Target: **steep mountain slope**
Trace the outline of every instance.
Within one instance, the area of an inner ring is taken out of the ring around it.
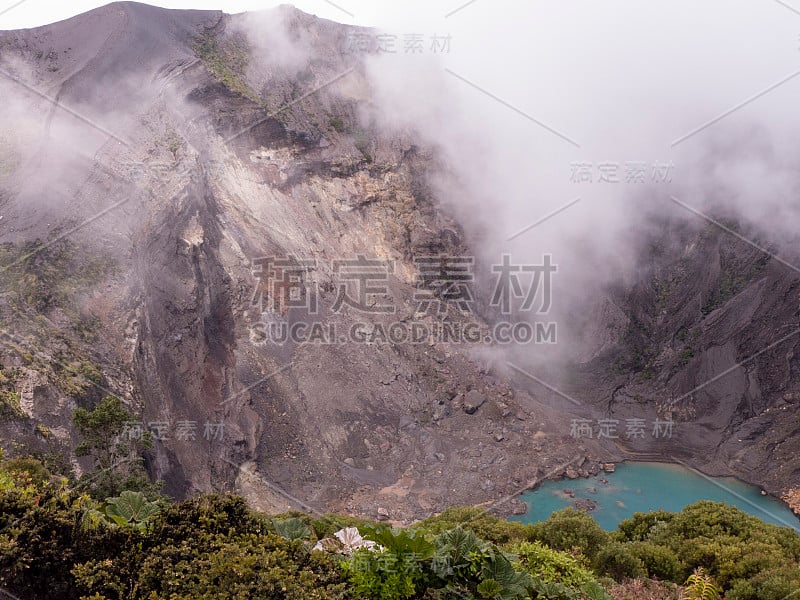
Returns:
[[[501,498],[582,453],[568,436],[568,416],[534,400],[472,360],[468,346],[453,343],[383,344],[265,344],[258,339],[257,258],[293,256],[318,263],[306,276],[320,286],[319,311],[342,330],[414,318],[415,256],[469,253],[456,223],[436,205],[425,179],[436,158],[412,139],[387,138],[358,119],[357,108],[370,94],[358,56],[341,53],[348,29],[284,7],[265,16],[311,44],[308,61],[297,68],[278,55],[255,52],[240,28],[244,17],[210,12],[166,11],[133,3],[116,3],[52,27],[2,34],[3,90],[16,116],[2,127],[11,143],[6,151],[0,231],[4,243],[3,365],[9,391],[20,396],[19,415],[3,421],[4,439],[57,455],[75,447],[69,416],[75,406],[91,406],[109,392],[123,397],[157,439],[146,460],[152,476],[166,481],[166,491],[177,497],[240,486],[257,505],[296,505],[274,491],[279,488],[310,505],[372,514],[387,505],[393,518],[409,517],[451,504]],[[359,257],[393,261],[386,294],[397,308],[395,315],[330,310],[338,295],[333,260]],[[303,318],[303,309],[271,306],[270,317],[285,324]],[[464,315],[451,307],[446,318],[481,325],[478,315]],[[462,411],[467,392],[486,404]]]
[[[0,34],[0,90],[9,107],[0,120],[1,362],[4,416],[0,424],[5,448],[67,456],[80,471],[70,413],[77,406],[93,406],[107,393],[121,396],[145,427],[160,433],[146,458],[149,471],[175,497],[236,487],[262,508],[304,506],[331,509],[406,519],[454,504],[502,499],[545,475],[616,459],[630,451],[677,457],[709,470],[738,474],[775,492],[798,483],[798,388],[794,337],[768,348],[798,328],[797,274],[721,231],[670,221],[642,252],[641,268],[633,280],[609,289],[607,298],[582,308],[582,351],[557,386],[586,404],[579,408],[524,377],[488,365],[470,344],[431,342],[411,344],[365,343],[264,343],[265,320],[285,325],[310,320],[308,304],[263,289],[260,258],[311,260],[315,268],[283,267],[302,282],[295,289],[317,290],[318,313],[338,334],[397,322],[456,323],[487,327],[488,313],[463,314],[452,301],[444,314],[417,315],[417,256],[472,254],[455,216],[439,205],[429,182],[441,158],[409,134],[388,136],[363,116],[372,94],[361,55],[342,52],[352,29],[284,7],[257,17],[200,11],[170,11],[123,1],[45,28]],[[372,304],[392,303],[396,314],[335,307],[343,277],[335,262],[359,257],[391,261],[386,290],[371,295]],[[643,441],[575,439],[570,435],[572,418],[666,418],[670,412],[678,421],[673,438]],[[255,18],[267,38],[254,43],[247,25]],[[757,354],[742,370],[734,365]]]
[[[595,319],[586,338],[587,347],[596,347],[604,330],[607,343],[574,367],[573,377],[579,388],[601,390],[595,401],[608,414],[622,419],[643,414],[672,415],[676,421],[673,438],[664,450],[679,459],[702,465],[707,472],[732,473],[776,491],[800,483],[800,466],[796,458],[800,449],[800,412],[797,350],[800,344],[800,272],[792,267],[800,263],[794,246],[770,246],[764,233],[729,220],[725,224],[738,232],[733,234],[709,223],[671,220],[663,222],[662,234],[652,238],[642,252],[641,270],[633,282],[612,291],[603,309],[594,311]],[[631,449],[647,452],[646,444],[636,443]]]

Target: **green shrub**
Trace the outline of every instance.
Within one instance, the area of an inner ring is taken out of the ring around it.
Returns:
[[[403,600],[415,597],[417,590],[417,584],[422,575],[422,569],[412,555],[398,554],[390,551],[380,552],[375,552],[367,550],[357,550],[350,561],[344,564],[353,591],[357,597],[373,600]]]
[[[420,526],[436,534],[461,526],[474,532],[482,539],[500,545],[515,541],[529,541],[531,537],[532,526],[510,521],[487,514],[485,509],[473,507],[454,507],[445,510],[441,514],[426,519],[420,522]]]
[[[297,518],[288,518],[290,519],[282,520],[274,519],[272,522],[274,528],[277,534],[284,538],[291,540],[295,540],[308,538],[311,535],[311,531],[301,519]]]
[[[340,598],[344,592],[345,582],[335,562],[329,556],[309,552],[300,541],[287,540],[271,534],[265,536],[251,535],[238,536],[233,540],[215,540],[205,552],[198,552],[192,548],[184,548],[182,552],[176,552],[172,546],[162,546],[149,553],[143,562],[140,578],[142,585],[142,596],[204,598],[305,598],[312,600]],[[164,572],[178,573],[183,576],[164,581]]]
[[[11,419],[23,416],[24,414],[21,408],[21,400],[19,395],[16,391],[10,390],[0,390],[0,418],[6,418]]]
[[[634,555],[629,546],[618,542],[610,542],[602,547],[597,554],[595,560],[595,567],[598,573],[612,577],[616,581],[623,581],[624,579],[641,577],[645,575],[645,569],[641,560]]]
[[[640,512],[634,513],[633,517],[621,521],[618,526],[617,532],[622,535],[619,541],[647,541],[651,535],[656,534],[675,517],[675,513],[660,510],[644,513]]]
[[[84,525],[83,516],[86,510],[97,509],[98,505],[88,498],[49,484],[30,494],[18,489],[5,490],[0,495],[0,586],[22,597],[49,599],[78,598],[77,586],[71,572],[74,565],[100,557],[107,557],[109,551],[134,544],[135,533],[118,528],[114,530],[104,527],[87,529]]]
[[[382,550],[362,550],[356,551],[346,569],[348,573],[356,595],[376,600],[401,600],[414,597],[418,589],[426,587],[434,582],[434,577],[429,564],[437,550],[431,535],[420,529],[396,530],[383,526],[361,528],[364,539],[376,542]]]
[[[628,545],[629,550],[633,556],[639,559],[644,566],[647,576],[669,581],[678,581],[685,578],[686,568],[680,561],[675,554],[666,547],[657,545],[650,542],[636,542]]]
[[[554,549],[568,552],[577,549],[592,561],[599,551],[609,540],[609,536],[590,515],[572,508],[568,508],[553,513],[547,520],[532,525],[531,534],[533,539],[537,540]]]
[[[796,566],[785,565],[778,568],[767,569],[747,580],[739,580],[726,594],[726,600],[787,600],[791,598],[800,597],[800,567]]]
[[[346,126],[342,118],[336,116],[332,116],[329,120],[330,127],[334,129],[338,133],[344,133],[346,130]]]
[[[570,554],[549,548],[538,542],[518,542],[508,546],[509,551],[518,556],[516,565],[536,579],[540,579],[547,582],[553,582],[576,588],[596,581],[594,574]]]
[[[19,457],[21,458],[10,459],[4,462],[2,469],[8,473],[24,473],[34,485],[40,485],[44,484],[50,480],[51,476],[50,472],[44,464],[36,458],[28,457]]]
[[[147,435],[141,440],[126,438],[124,434],[126,425],[134,420],[132,415],[118,397],[106,396],[93,410],[78,408],[73,412],[73,423],[82,438],[75,451],[77,456],[91,456],[94,463],[92,472],[85,474],[81,482],[94,498],[102,499],[116,495],[126,490],[141,491],[151,498],[159,496],[160,484],[150,482],[142,466],[142,460],[137,454],[152,443]]]

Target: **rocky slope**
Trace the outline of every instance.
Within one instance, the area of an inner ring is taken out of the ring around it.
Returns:
[[[385,138],[358,119],[356,107],[370,96],[358,57],[341,53],[347,29],[285,8],[268,17],[285,21],[288,30],[313,38],[313,57],[296,73],[275,57],[254,54],[235,17],[212,12],[168,11],[122,2],[47,28],[1,34],[5,93],[16,100],[26,128],[7,122],[5,130],[14,143],[6,150],[1,233],[5,245],[2,364],[8,375],[7,390],[20,394],[20,414],[3,420],[4,439],[53,454],[69,451],[76,444],[69,417],[74,406],[91,405],[108,392],[123,397],[157,436],[147,466],[174,497],[241,486],[257,504],[345,508],[374,516],[381,507],[393,518],[411,517],[453,503],[500,499],[581,454],[568,436],[568,418],[479,365],[461,344],[263,344],[252,334],[261,316],[253,301],[259,282],[253,275],[257,258],[293,256],[318,262],[310,278],[320,286],[319,310],[346,332],[352,324],[413,319],[416,309],[414,256],[468,252],[456,222],[438,207],[425,178],[436,157],[410,139]],[[330,310],[336,298],[332,260],[360,255],[393,262],[386,294],[397,308],[395,316]],[[279,323],[302,319],[302,309],[274,306],[267,312]],[[451,306],[448,318],[482,325],[478,315],[463,315]],[[57,298],[48,288],[64,288]]]
[[[620,419],[649,416],[675,419],[674,434],[668,444],[654,445],[651,440],[624,440],[632,452],[660,452],[698,466],[709,473],[732,474],[761,485],[775,493],[797,483],[800,473],[797,457],[800,450],[800,414],[797,351],[800,344],[799,273],[790,264],[800,264],[792,247],[771,247],[758,231],[730,222],[746,238],[778,254],[779,260],[709,223],[668,220],[664,224],[662,236],[651,239],[641,253],[644,258],[635,281],[611,291],[602,308],[595,310],[596,319],[586,339],[588,347],[599,348],[587,359],[572,367],[571,378],[576,386],[564,385],[580,394],[588,386],[601,392],[594,401],[606,414]]]
[[[798,481],[798,388],[793,336],[694,394],[686,393],[798,328],[796,273],[720,232],[675,224],[643,251],[639,279],[610,290],[606,299],[585,310],[584,353],[564,374],[559,388],[586,402],[578,408],[527,379],[485,364],[470,344],[264,343],[257,259],[291,257],[314,262],[314,269],[294,270],[306,289],[317,290],[318,312],[340,331],[417,320],[415,256],[471,254],[455,216],[439,205],[428,181],[439,157],[409,134],[387,136],[362,116],[371,94],[361,55],[343,52],[350,29],[283,7],[262,17],[308,51],[301,65],[247,36],[247,17],[200,11],[169,11],[124,1],[42,29],[0,33],[0,88],[10,107],[0,124],[0,210],[3,421],[3,447],[67,457],[79,471],[70,416],[75,406],[91,406],[109,392],[124,398],[146,427],[164,430],[146,458],[149,470],[173,497],[237,487],[259,508],[314,507],[404,520],[456,504],[498,501],[551,474],[581,469],[634,452],[674,456],[710,470],[736,473],[775,492]],[[369,300],[393,304],[396,314],[334,309],[342,279],[333,261],[362,256],[391,263],[386,289]],[[572,418],[666,417],[669,409],[680,422],[674,437],[642,447],[619,440],[575,439],[570,433]],[[308,306],[268,293],[266,315],[274,324],[307,321]],[[445,312],[418,319],[430,325],[447,321],[486,328],[488,313],[464,314],[451,302]],[[679,399],[670,410],[664,398]]]

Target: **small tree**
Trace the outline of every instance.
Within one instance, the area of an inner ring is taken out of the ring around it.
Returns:
[[[90,456],[94,459],[93,471],[85,475],[82,480],[94,497],[101,498],[118,495],[123,490],[141,490],[151,494],[155,493],[159,488],[150,483],[143,468],[141,458],[137,455],[142,449],[151,445],[150,433],[144,433],[141,440],[124,437],[125,427],[133,421],[133,415],[129,412],[120,399],[113,396],[107,396],[92,410],[77,408],[73,414],[73,424],[83,439],[76,447],[76,456]]]
[[[127,423],[133,420],[131,413],[125,408],[120,399],[112,396],[107,396],[100,402],[96,408],[90,411],[83,408],[77,408],[73,414],[73,424],[83,438],[76,448],[76,456],[93,456],[95,463],[95,467],[100,470],[109,469],[129,454],[130,446],[120,439]]]

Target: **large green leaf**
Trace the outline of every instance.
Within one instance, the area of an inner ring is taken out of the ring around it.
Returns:
[[[580,596],[580,592],[571,589],[557,582],[548,582],[535,580],[532,585],[536,597],[545,600],[571,600]]]
[[[433,573],[442,578],[447,578],[457,574],[461,574],[470,569],[473,565],[474,560],[478,555],[486,550],[486,544],[479,540],[474,532],[458,527],[441,533],[434,541],[437,548],[436,555],[432,565]]]
[[[590,600],[614,600],[597,582],[591,582],[582,586],[581,590],[586,597]]]
[[[496,581],[492,579],[486,579],[478,585],[476,590],[481,598],[490,599],[499,597],[504,588]]]
[[[283,520],[273,520],[272,522],[277,534],[287,539],[292,540],[303,539],[310,536],[311,532],[302,520],[294,518]]]
[[[394,529],[384,526],[364,528],[364,538],[374,541],[385,549],[396,554],[411,554],[418,560],[427,560],[433,557],[436,547],[426,533],[412,529]]]
[[[106,515],[115,522],[121,525],[129,524],[138,526],[159,512],[159,507],[156,503],[148,501],[145,495],[140,492],[124,491],[119,495],[121,496],[107,499]]]
[[[525,598],[529,598],[529,590],[532,584],[531,578],[527,574],[516,571],[510,560],[501,551],[494,551],[484,567],[481,574],[484,581],[490,579],[495,581],[501,585],[501,592],[496,596],[505,600],[520,600]]]

